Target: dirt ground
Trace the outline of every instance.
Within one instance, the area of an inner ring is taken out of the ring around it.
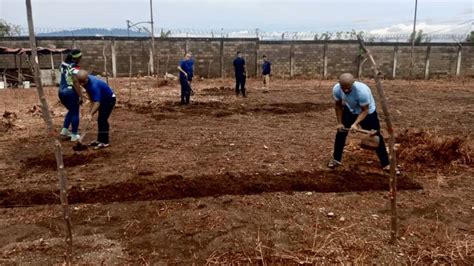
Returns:
[[[179,88],[177,82],[160,83],[150,78],[134,78],[130,89],[128,79],[111,79],[111,85],[116,91],[118,103],[111,117],[111,146],[105,150],[73,152],[71,141],[62,142],[71,204],[75,263],[94,264],[192,264],[248,263],[253,264],[356,263],[385,264],[444,263],[466,265],[474,264],[474,140],[474,83],[470,80],[399,81],[387,80],[383,82],[397,135],[399,164],[403,172],[398,181],[399,241],[390,246],[390,208],[388,194],[388,177],[380,170],[375,153],[358,148],[361,136],[349,135],[342,168],[328,170],[325,165],[331,156],[336,126],[331,91],[334,80],[274,80],[268,93],[262,92],[260,80],[248,80],[248,98],[235,98],[232,80],[215,80],[195,81],[193,87],[196,93],[189,106],[179,106]],[[0,264],[34,263],[39,264],[59,264],[65,260],[64,224],[59,203],[58,181],[52,143],[48,140],[35,89],[0,89],[0,192]],[[59,129],[66,111],[58,101],[56,88],[45,88],[55,125]],[[95,127],[85,138],[89,142],[95,138]],[[365,80],[372,88],[376,96],[374,81]],[[385,117],[379,107],[381,121]]]

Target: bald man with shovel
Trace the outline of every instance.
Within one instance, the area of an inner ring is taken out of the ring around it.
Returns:
[[[88,115],[86,115],[86,120],[90,122],[95,114],[98,113],[97,123],[98,121],[98,131],[97,140],[93,141],[89,145],[94,147],[95,150],[109,147],[109,125],[108,120],[113,110],[116,103],[116,96],[112,89],[107,84],[107,83],[96,77],[88,74],[85,70],[80,70],[77,75],[78,82],[86,91],[91,102],[91,107]]]
[[[335,108],[338,125],[335,141],[333,157],[329,162],[327,166],[332,169],[342,165],[342,157],[345,144],[348,133],[361,132],[360,128],[367,130],[366,133],[373,135],[378,143],[374,149],[380,161],[381,166],[384,171],[389,171],[389,159],[383,137],[380,132],[380,124],[377,113],[375,101],[369,87],[365,84],[361,82],[355,81],[354,77],[349,73],[344,73],[339,78],[339,82],[333,88],[333,95],[335,102]]]

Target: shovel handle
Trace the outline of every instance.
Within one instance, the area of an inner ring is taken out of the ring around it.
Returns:
[[[375,130],[371,130],[359,129],[355,129],[356,132],[370,135],[374,135],[378,132]],[[349,128],[343,128],[339,130],[343,131],[348,132],[352,130]]]

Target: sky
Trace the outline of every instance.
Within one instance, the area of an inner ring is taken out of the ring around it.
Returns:
[[[176,29],[259,29],[265,31],[313,31],[313,32],[362,30],[373,33],[410,33],[412,28],[415,0],[366,0],[362,1],[336,0],[273,0],[153,0],[155,28]],[[35,28],[56,28],[60,29],[88,27],[113,28],[126,28],[126,19],[134,22],[149,21],[150,15],[149,0],[83,0],[79,1],[59,0],[32,0]],[[474,14],[474,0],[418,0],[417,27],[426,33],[433,32],[443,33],[448,32],[464,33],[473,30]],[[10,23],[23,26],[27,26],[25,0],[0,0],[0,18]]]

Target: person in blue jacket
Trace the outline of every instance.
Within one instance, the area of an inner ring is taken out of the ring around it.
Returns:
[[[79,70],[79,64],[82,57],[81,51],[77,49],[73,49],[67,56],[64,62],[61,63],[60,70],[61,78],[58,93],[59,98],[62,104],[66,107],[68,111],[64,119],[63,126],[60,133],[60,138],[65,139],[69,139],[72,141],[78,141],[80,138],[78,132],[80,116],[79,110],[83,100],[82,89],[76,79],[75,76]],[[69,132],[69,127],[71,127],[71,132]]]
[[[246,97],[246,90],[245,86],[246,80],[246,69],[245,60],[243,59],[240,51],[237,52],[237,56],[234,60],[233,63],[236,81],[235,91],[236,93],[237,98],[241,93],[243,97]]]
[[[271,68],[271,62],[267,60],[266,54],[262,56],[263,60],[262,68],[263,86],[263,90],[264,92],[268,92],[270,82]]]
[[[181,88],[181,103],[182,105],[186,105],[190,103],[191,88],[189,79],[192,74],[192,68],[191,70],[192,64],[191,66],[189,62],[191,59],[191,55],[190,53],[186,53],[184,58],[179,62],[179,66],[177,67],[179,71],[179,77]]]
[[[109,139],[109,131],[110,129],[108,120],[113,110],[116,103],[116,96],[111,88],[102,80],[92,75],[88,75],[87,71],[80,70],[77,75],[79,83],[83,86],[87,93],[91,102],[91,107],[88,115],[86,115],[86,120],[91,121],[95,113],[98,113],[98,132],[97,139],[89,144],[93,146],[97,149],[105,148],[110,146]]]

